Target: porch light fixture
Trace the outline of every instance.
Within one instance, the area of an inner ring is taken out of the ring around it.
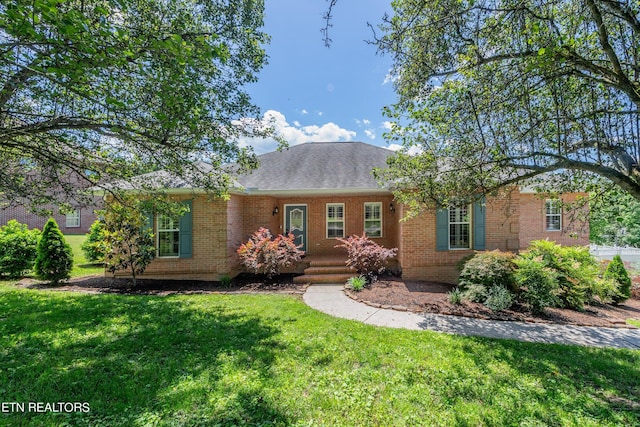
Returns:
[[[274,216],[278,214],[279,210],[277,206],[275,207],[274,208],[272,212],[272,216]]]
[[[395,211],[395,207],[393,203],[390,203],[389,207],[390,211],[390,212],[394,213]]]

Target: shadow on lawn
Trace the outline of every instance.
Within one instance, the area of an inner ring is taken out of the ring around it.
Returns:
[[[36,293],[8,292],[0,294],[0,368],[0,389],[3,401],[22,402],[89,402],[91,413],[59,414],[0,414],[0,424],[6,420],[20,425],[70,422],[74,424],[101,425],[134,425],[169,421],[179,425],[289,424],[288,418],[262,390],[271,381],[270,368],[281,345],[273,336],[279,331],[258,317],[249,315],[240,310],[202,301],[197,302],[177,297],[69,296],[59,297]]]

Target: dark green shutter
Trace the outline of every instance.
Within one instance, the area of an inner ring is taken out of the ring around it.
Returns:
[[[181,202],[188,208],[189,211],[184,213],[180,219],[179,228],[179,254],[180,258],[192,258],[192,201],[190,200]]]
[[[473,203],[473,249],[478,250],[484,250],[486,247],[486,225],[486,213],[485,198],[481,197]]]
[[[144,226],[143,229],[149,230],[152,234],[154,230],[154,216],[152,212],[145,211],[144,214],[146,218],[146,221]]]
[[[447,208],[441,208],[436,210],[436,251],[445,251],[449,249],[449,226],[448,221],[449,217],[449,213]]]

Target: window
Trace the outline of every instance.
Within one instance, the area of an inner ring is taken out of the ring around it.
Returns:
[[[179,237],[180,233],[179,226],[179,220],[180,219],[164,215],[159,215],[157,221],[157,239],[158,257],[178,257],[180,253],[179,250]]]
[[[378,202],[374,202],[370,203],[364,203],[364,228],[365,232],[368,237],[382,237],[382,203]]]
[[[66,219],[66,227],[69,228],[75,228],[80,227],[80,210],[78,209],[73,210],[75,211],[70,212],[65,215]]]
[[[545,227],[546,231],[560,231],[562,226],[561,222],[562,214],[562,210],[561,201],[556,199],[549,199],[545,201]]]
[[[327,204],[326,207],[327,238],[340,238],[344,237],[344,204]]]
[[[471,240],[470,236],[471,224],[470,205],[464,205],[462,206],[450,206],[448,211],[449,215],[449,249],[469,249],[471,246]]]

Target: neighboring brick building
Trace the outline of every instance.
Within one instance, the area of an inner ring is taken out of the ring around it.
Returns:
[[[233,190],[229,200],[212,199],[180,184],[165,190],[190,206],[190,212],[180,219],[155,218],[154,225],[159,255],[147,269],[145,276],[151,276],[215,280],[224,275],[234,276],[241,271],[235,249],[260,227],[267,227],[275,234],[292,231],[309,256],[341,253],[341,249],[334,248],[336,238],[365,232],[375,241],[386,247],[398,247],[398,252],[395,266],[405,278],[455,282],[457,278],[456,262],[475,251],[496,249],[514,251],[527,247],[531,240],[548,238],[563,244],[588,245],[588,224],[568,222],[561,203],[515,188],[509,193],[467,206],[458,206],[425,213],[403,222],[404,207],[396,203],[391,192],[378,186],[371,172],[373,168],[384,168],[391,151],[359,142],[342,143],[308,143],[260,156],[260,166],[254,173],[238,178],[241,187]],[[576,193],[561,196],[563,202],[574,200]]]

